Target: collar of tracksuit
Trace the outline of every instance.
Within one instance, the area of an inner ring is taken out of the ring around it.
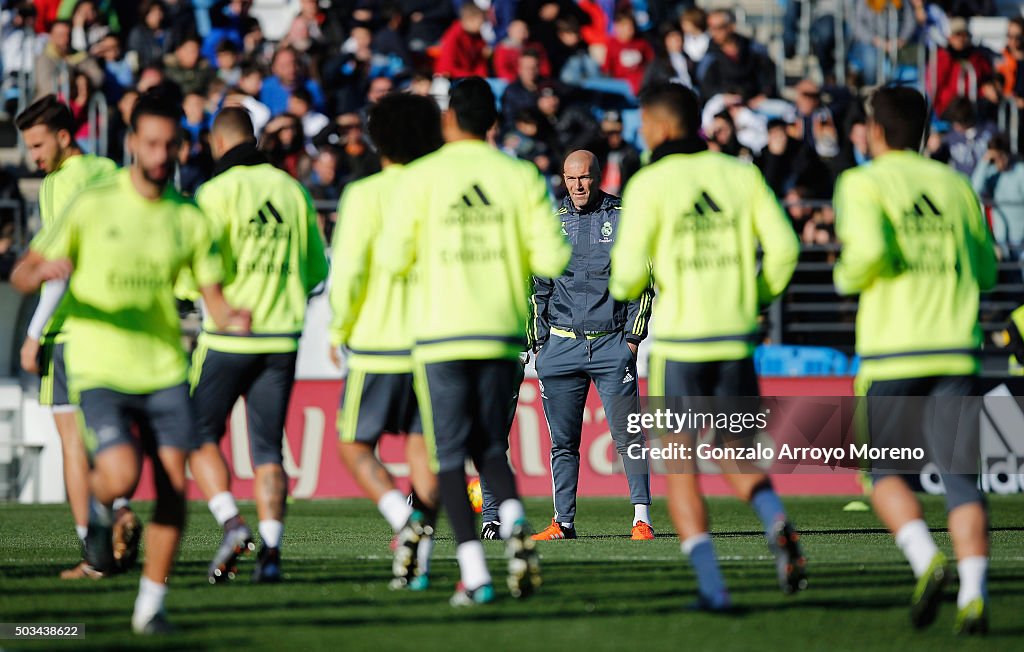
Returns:
[[[597,191],[599,199],[584,209],[577,209],[570,196],[564,197],[560,205],[568,210],[566,212],[581,215],[586,215],[610,208],[615,205],[616,198],[599,189]]]
[[[666,156],[676,154],[693,154],[708,150],[707,144],[701,138],[693,137],[670,140],[666,141],[657,147],[652,151],[650,162],[653,163]]]
[[[227,151],[217,162],[213,171],[213,176],[218,175],[233,167],[242,165],[247,166],[253,166],[263,164],[268,162],[266,157],[256,146],[255,142],[247,142],[238,145]]]

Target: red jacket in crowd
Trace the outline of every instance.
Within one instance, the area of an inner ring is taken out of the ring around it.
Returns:
[[[647,65],[654,59],[654,53],[648,42],[640,38],[635,38],[625,44],[614,38],[610,38],[607,43],[607,52],[603,72],[611,77],[623,79],[630,83],[634,93],[638,93],[642,82]]]
[[[485,51],[486,43],[479,34],[468,34],[457,20],[442,36],[439,46],[439,53],[434,72],[452,78],[459,78],[473,76],[488,77],[488,71]]]
[[[976,74],[978,85],[992,78],[993,70],[991,63],[980,48],[972,48],[964,59],[954,57],[948,48],[940,48],[937,52],[937,89],[933,89],[934,105],[936,115],[941,117],[943,113],[953,99],[960,95],[968,95],[969,91],[968,84],[969,80],[968,73],[962,71],[961,61],[965,60],[973,66]],[[962,85],[963,92],[957,92],[961,86],[959,82],[962,73],[965,79]]]

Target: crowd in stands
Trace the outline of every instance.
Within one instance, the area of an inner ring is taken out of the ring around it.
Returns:
[[[695,88],[703,99],[703,135],[713,149],[753,161],[786,207],[806,244],[834,241],[834,217],[828,204],[838,173],[869,161],[862,89],[898,77],[926,88],[934,108],[934,128],[925,151],[968,175],[982,196],[1000,205],[991,214],[994,232],[1008,252],[1024,243],[1024,166],[1014,154],[1022,148],[997,128],[1001,111],[1024,111],[1024,17],[1008,16],[1005,49],[996,53],[972,39],[969,18],[996,14],[993,0],[820,0],[812,3],[782,0],[781,49],[790,60],[797,55],[801,23],[808,26],[809,49],[821,67],[780,87],[782,60],[728,9],[704,10],[690,0],[296,0],[290,24],[271,42],[252,9],[252,0],[3,0],[1,63],[5,114],[17,111],[20,78],[31,71],[34,97],[54,92],[73,108],[82,145],[123,161],[127,116],[137,93],[162,85],[177,87],[184,111],[179,186],[193,192],[214,170],[207,139],[212,116],[223,106],[244,106],[252,116],[263,148],[272,162],[302,181],[319,201],[335,203],[346,184],[380,169],[365,127],[368,107],[394,89],[444,98],[449,82],[476,74],[490,79],[500,98],[500,121],[493,140],[508,154],[534,162],[561,195],[561,160],[568,151],[584,148],[596,152],[604,172],[601,188],[617,195],[643,162],[643,144],[637,140],[635,96],[651,83],[672,81]],[[836,16],[842,3],[846,49],[836,75]],[[923,50],[930,59],[923,70],[911,65]],[[332,216],[325,212],[325,232],[330,235]],[[105,130],[92,116],[106,113]]]

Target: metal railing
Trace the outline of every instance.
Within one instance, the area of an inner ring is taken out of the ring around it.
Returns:
[[[1000,132],[1006,133],[1010,141],[1011,152],[1017,155],[1020,144],[1020,117],[1022,110],[1017,107],[1013,98],[1004,98],[1001,102],[998,108],[998,128]]]
[[[17,92],[16,115],[21,113],[33,100],[35,93],[35,58],[36,38],[33,30],[26,30],[27,33],[22,45],[22,58],[23,68],[16,74],[16,86]],[[28,158],[26,145],[19,130],[17,140],[19,166],[24,166]]]
[[[108,103],[105,96],[100,89],[91,94],[87,108],[87,139],[86,144],[89,152],[101,156],[107,156],[109,137],[109,114]]]
[[[977,102],[978,90],[978,76],[973,64],[965,60],[959,63],[959,72],[957,78],[957,94],[960,96],[966,96],[973,102]]]

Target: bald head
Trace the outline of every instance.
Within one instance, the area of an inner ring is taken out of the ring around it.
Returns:
[[[570,197],[577,210],[582,210],[588,207],[598,196],[597,190],[600,186],[601,174],[599,163],[596,156],[592,152],[585,150],[572,151],[566,158],[563,167],[563,177]]]
[[[211,148],[214,158],[218,159],[231,149],[246,142],[255,142],[255,136],[253,124],[248,112],[242,107],[225,107],[218,113],[213,122],[211,130]]]

